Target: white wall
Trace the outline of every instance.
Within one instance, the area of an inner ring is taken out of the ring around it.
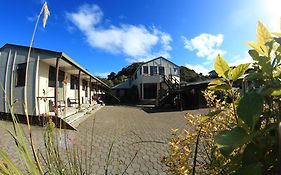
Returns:
[[[41,61],[40,60],[39,64],[38,85],[38,97],[54,97],[55,95],[55,89],[54,87],[50,87],[48,86],[49,78],[49,71],[50,65]],[[71,89],[71,74],[65,72],[65,78],[67,83],[64,86],[64,88],[60,88],[59,92],[58,90],[59,96],[60,96],[64,97],[66,105],[67,107],[67,99],[78,99],[78,89]],[[38,109],[40,114],[47,114],[49,111],[49,100],[54,100],[54,98],[47,98],[47,101],[44,101],[44,98],[39,98],[38,102]],[[84,103],[88,104],[89,102],[87,99],[89,99],[89,92],[90,88],[88,84],[88,96],[86,99],[85,95],[85,90],[82,90],[82,79],[80,79],[80,101],[82,105],[82,98],[84,98]],[[91,95],[93,95],[93,91],[92,90]],[[64,93],[65,94],[60,94],[60,93]]]
[[[16,47],[9,45],[5,45],[0,51],[1,52],[0,57],[0,101],[1,99],[0,108],[0,112],[10,113],[11,106],[12,104],[14,108],[13,112],[16,114],[25,114],[24,105],[25,100],[24,97],[24,86],[20,87],[16,87],[16,72],[18,64],[26,63],[27,59],[28,48]],[[37,52],[33,52],[30,56],[28,73],[27,86],[27,95],[28,111],[29,115],[36,115],[36,111],[35,88],[36,74],[37,68],[36,70],[38,56],[39,56]]]
[[[137,86],[139,91],[139,94],[143,94],[142,95],[146,92],[141,93],[141,84],[152,83],[158,84],[157,85],[157,92],[160,88],[160,83],[163,82],[162,75],[159,75],[159,66],[164,67],[164,75],[169,76],[171,75],[173,78],[174,80],[175,78],[178,83],[180,82],[179,70],[180,71],[179,67],[174,64],[173,64],[165,59],[161,58],[154,60],[142,65],[141,68],[136,71],[132,78],[133,80],[132,84]],[[150,75],[150,66],[157,66],[157,74],[155,75]],[[142,67],[147,66],[148,68],[148,73],[146,74],[143,73],[144,68]],[[178,70],[178,75],[175,74],[174,69],[175,68],[179,69]],[[135,79],[135,74],[137,74],[137,79]],[[163,88],[167,88],[167,86],[163,86]]]

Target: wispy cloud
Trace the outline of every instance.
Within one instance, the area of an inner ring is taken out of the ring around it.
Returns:
[[[111,73],[109,72],[101,72],[97,73],[94,73],[94,75],[102,78],[107,78],[107,76]]]
[[[66,13],[67,18],[83,33],[86,37],[87,42],[94,48],[98,48],[111,53],[116,54],[124,54],[127,58],[126,60],[130,62],[137,61],[142,61],[150,59],[156,55],[158,56],[162,55],[163,56],[170,57],[169,52],[172,48],[170,44],[172,40],[171,36],[167,33],[161,31],[153,26],[148,28],[142,25],[121,24],[117,26],[112,25],[108,27],[104,27],[104,23],[103,18],[104,15],[100,7],[94,4],[85,4],[80,6],[76,12],[70,12]]]
[[[204,33],[201,34],[191,39],[187,39],[186,37],[182,36],[182,38],[184,43],[184,47],[188,50],[192,51],[196,51],[196,55],[199,57],[208,58],[206,59],[211,60],[215,59],[218,54],[220,54],[222,55],[226,53],[227,52],[219,48],[222,45],[223,41],[223,35],[221,34],[215,35]]]
[[[199,64],[191,65],[193,64],[186,64],[185,66],[190,69],[192,69],[197,73],[202,73],[204,75],[208,75],[208,72],[211,70],[209,70],[205,67]]]
[[[245,51],[244,55],[240,56],[242,55],[237,55],[232,58],[229,63],[231,67],[232,66],[236,66],[240,64],[251,63],[253,63],[253,59],[251,57],[248,53],[249,52]]]
[[[37,17],[37,15],[35,14],[32,16],[27,17],[27,19],[29,22],[33,22],[36,21]]]

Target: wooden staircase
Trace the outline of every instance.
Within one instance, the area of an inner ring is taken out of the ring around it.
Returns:
[[[171,76],[167,76],[163,75],[162,79],[165,84],[166,84],[168,88],[166,89],[161,89],[158,94],[158,107],[163,107],[167,105],[174,106],[178,107],[176,108],[181,108],[181,95],[182,91],[180,83],[177,79]]]

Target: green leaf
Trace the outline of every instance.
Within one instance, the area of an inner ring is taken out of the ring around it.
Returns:
[[[244,165],[248,165],[259,162],[260,159],[262,155],[261,156],[261,152],[258,146],[252,143],[249,143],[246,147],[243,154],[243,159],[242,157],[243,163]]]
[[[259,53],[255,50],[251,49],[253,50],[249,50],[248,52],[251,57],[252,57],[254,61],[259,61]]]
[[[279,78],[281,75],[281,69],[278,65],[278,67],[276,67],[273,73],[273,77],[275,78]]]
[[[275,40],[280,46],[281,42],[281,38],[279,36],[278,38],[274,38],[274,42]]]
[[[275,90],[270,94],[273,96],[281,96],[281,88],[277,90]]]
[[[210,86],[215,86],[219,85],[226,84],[222,79],[217,79],[212,81],[207,85]]]
[[[267,41],[272,38],[270,33],[264,25],[259,21],[258,23],[257,30],[257,42],[259,45],[263,45],[266,44]]]
[[[272,34],[274,34],[276,36],[281,37],[281,33],[277,32],[272,32]]]
[[[229,131],[230,130],[228,130],[220,132],[219,134],[215,136],[215,142],[222,154],[225,156],[229,155],[234,149],[244,144],[248,141],[248,136],[246,132],[243,128],[239,127],[236,127]]]
[[[241,64],[239,65],[231,71],[232,76],[232,80],[235,81],[245,73],[245,72],[248,68],[250,64],[249,63],[247,64]]]
[[[271,75],[273,70],[273,67],[270,60],[266,57],[260,57],[260,59],[258,63],[261,67],[262,72],[266,75]]]
[[[228,78],[227,74],[228,74],[229,67],[227,63],[220,55],[221,54],[219,54],[216,59],[215,62],[214,66],[215,70],[219,77],[220,76],[226,78]]]
[[[214,80],[208,84],[208,89],[216,91],[221,91],[230,90],[231,88],[231,86],[229,85],[221,79],[217,79],[215,80]]]
[[[250,128],[253,128],[260,116],[263,110],[263,104],[264,100],[263,97],[255,92],[250,92],[252,93],[248,93],[244,96],[243,96],[238,105],[237,111],[238,117],[244,121]]]
[[[265,54],[263,50],[261,48],[256,42],[250,41],[245,44],[247,44],[255,50],[260,54],[264,55]]]
[[[259,161],[259,163],[252,164],[247,166],[244,166],[238,170],[236,174],[239,175],[262,175],[262,165]]]

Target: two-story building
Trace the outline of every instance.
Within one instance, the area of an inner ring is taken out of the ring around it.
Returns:
[[[144,103],[156,103],[163,95],[167,91],[169,84],[180,84],[180,69],[177,65],[163,57],[159,57],[146,62],[139,66],[132,76],[123,82],[113,87],[112,90],[115,91],[115,95],[118,97],[126,95],[126,91],[136,85],[138,92],[139,100]]]

